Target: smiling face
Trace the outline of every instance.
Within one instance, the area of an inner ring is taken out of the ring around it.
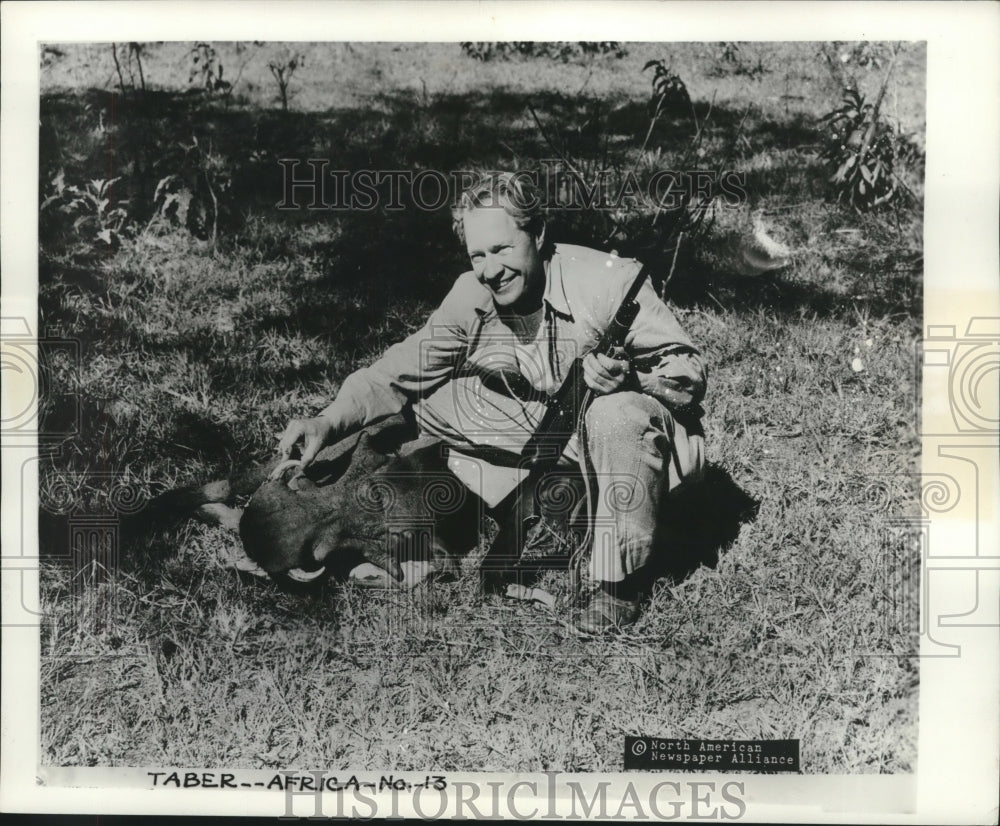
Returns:
[[[467,249],[476,277],[489,291],[497,308],[521,315],[529,314],[540,307],[545,280],[544,260],[542,254],[544,235],[544,227],[538,236],[518,227],[512,217],[501,207],[479,207],[465,213],[462,220]]]

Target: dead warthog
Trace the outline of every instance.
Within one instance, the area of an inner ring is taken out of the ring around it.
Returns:
[[[119,517],[118,531],[123,549],[190,516],[238,531],[248,560],[237,567],[268,575],[287,585],[315,581],[326,575],[354,578],[364,584],[410,587],[431,576],[454,575],[457,571],[456,557],[477,546],[486,505],[448,470],[444,445],[426,438],[413,440],[413,429],[397,416],[321,450],[312,464],[303,471],[296,462],[273,460],[227,480],[171,490],[153,498],[140,511]],[[67,545],[66,518],[42,512],[41,529],[42,549],[58,553]]]
[[[431,575],[452,575],[457,572],[456,557],[477,546],[485,504],[450,472],[443,444],[425,439],[398,445],[393,427],[365,432],[321,451],[304,473],[295,463],[270,463],[267,477],[236,517],[207,503],[199,508],[199,516],[210,518],[215,510],[221,523],[231,525],[238,518],[238,530],[248,557],[273,577],[306,581],[327,574],[342,575],[354,569],[356,578],[371,580],[373,584],[392,584],[378,571],[371,571],[371,562],[390,575],[400,586],[411,586]],[[368,562],[368,574],[355,570]]]

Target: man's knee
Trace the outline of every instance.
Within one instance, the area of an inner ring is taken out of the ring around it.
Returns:
[[[665,408],[655,399],[642,393],[631,391],[624,391],[596,397],[586,413],[586,424],[592,439],[608,436],[619,439],[640,440],[652,430],[663,432]]]
[[[587,412],[588,443],[593,456],[602,469],[609,471],[624,468],[649,468],[657,477],[665,473],[669,489],[700,473],[703,462],[702,438],[699,433],[690,433],[677,423],[670,412],[655,398],[641,393],[626,391],[596,398]]]

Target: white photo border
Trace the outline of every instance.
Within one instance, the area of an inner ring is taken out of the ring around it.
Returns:
[[[403,2],[153,2],[5,3],[2,7],[2,152],[0,214],[4,319],[36,319],[38,190],[39,42],[182,40],[436,41],[532,39],[649,41],[658,31],[671,41],[767,40],[927,41],[927,169],[925,193],[925,330],[961,338],[975,319],[986,319],[986,329],[1000,330],[1000,301],[997,232],[1000,197],[1000,114],[995,93],[1000,83],[1000,5],[985,3],[846,2],[606,3]],[[745,820],[777,822],[996,822],[1000,652],[996,606],[1000,571],[996,433],[955,434],[947,384],[925,369],[923,389],[923,472],[937,473],[959,454],[977,467],[980,500],[934,519],[935,547],[943,549],[938,569],[976,571],[978,612],[964,624],[955,618],[969,613],[970,593],[941,581],[929,618],[934,635],[922,636],[918,767],[915,776],[745,776]],[[134,769],[66,769],[66,785],[38,784],[38,628],[16,623],[25,596],[37,595],[37,574],[17,566],[16,551],[3,551],[2,746],[0,768],[0,811],[55,812],[285,815],[285,794],[260,791],[222,794],[208,790],[132,788]],[[34,469],[21,478],[22,461],[36,448],[3,432],[3,548],[38,545],[30,524],[21,536],[19,491],[35,496]],[[632,781],[639,790],[664,781],[726,783],[731,775],[628,774],[560,776],[584,784]],[[537,783],[516,789],[519,812],[529,812],[548,795],[549,778],[544,775],[452,775],[455,780]],[[4,413],[31,397],[33,377],[3,374]],[[397,812],[379,808],[379,815],[421,815],[401,798]],[[295,800],[295,815],[312,815],[311,800]],[[74,787],[74,779],[105,784],[103,789]],[[959,656],[942,656],[942,645],[960,646]],[[567,814],[562,790],[552,813]],[[924,568],[924,587],[933,586],[932,570]],[[979,545],[968,548],[970,522]]]

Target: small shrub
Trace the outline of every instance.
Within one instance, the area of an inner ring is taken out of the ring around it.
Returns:
[[[189,76],[189,83],[196,83],[208,92],[228,92],[231,88],[231,84],[224,79],[224,67],[215,49],[211,44],[203,42],[197,42],[190,51],[191,65]]]
[[[662,112],[678,114],[688,114],[691,110],[691,99],[686,85],[679,75],[675,72],[661,60],[655,59],[647,62],[643,68],[643,73],[652,67],[654,71],[652,80],[653,98],[655,103],[654,120]]]
[[[160,220],[172,221],[182,226],[187,226],[190,209],[193,196],[191,191],[183,184],[179,175],[171,174],[161,178],[158,182],[154,193],[153,200],[155,213],[151,223]]]
[[[288,112],[289,87],[292,77],[298,68],[304,64],[305,56],[301,53],[286,53],[268,62],[268,67],[278,86],[279,96],[283,111]]]
[[[820,121],[826,128],[826,144],[820,156],[833,170],[829,180],[838,201],[843,201],[859,211],[867,211],[888,203],[909,192],[898,180],[896,169],[901,144],[894,130],[880,115],[878,106],[869,102],[856,89],[849,89],[844,92],[843,105],[824,116]]]
[[[52,182],[52,193],[43,200],[40,209],[43,233],[65,228],[65,223],[71,220],[71,228],[78,236],[89,239],[93,243],[111,248],[118,247],[129,216],[128,212],[122,205],[128,201],[116,201],[113,190],[120,177],[109,179],[93,179],[82,185],[67,184],[64,173],[62,169]]]
[[[228,219],[231,208],[231,192],[234,170],[232,160],[215,148],[211,139],[200,141],[197,135],[192,135],[191,142],[177,144],[182,153],[170,152],[168,168],[179,170],[159,178],[153,197],[154,214],[151,223],[165,219],[185,227],[201,239],[217,240],[220,221]]]

